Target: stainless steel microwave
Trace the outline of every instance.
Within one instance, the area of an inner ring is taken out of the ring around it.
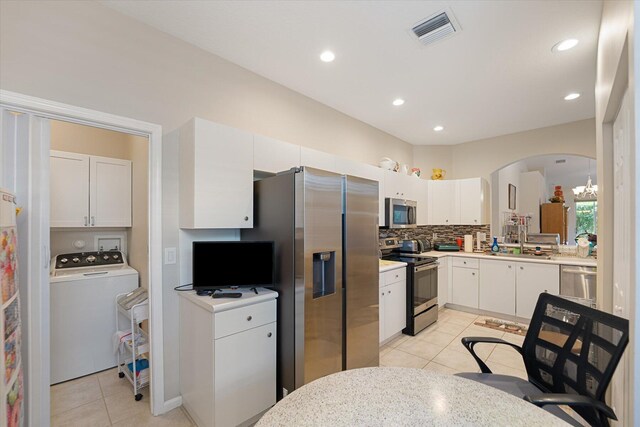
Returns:
[[[386,198],[385,201],[385,227],[390,228],[413,228],[417,226],[417,202],[415,201],[402,199]]]

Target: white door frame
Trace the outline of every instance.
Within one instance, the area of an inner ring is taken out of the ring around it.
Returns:
[[[149,282],[150,316],[149,323],[151,339],[150,359],[151,379],[150,391],[151,395],[151,412],[155,415],[159,415],[176,406],[176,402],[166,403],[164,397],[163,330],[162,307],[162,153],[162,129],[159,125],[65,104],[8,91],[0,90],[0,106],[47,118],[61,120],[148,137],[149,141],[149,231]],[[49,301],[47,297],[43,303],[42,312],[28,313],[31,324],[41,326],[34,329],[39,336],[30,337],[29,345],[32,350],[31,342],[46,342],[45,346],[49,347],[48,326]],[[33,378],[32,388],[36,390],[47,390],[46,396],[31,400],[29,419],[41,419],[30,415],[41,414],[42,410],[49,407],[49,383],[50,373],[48,369],[37,378]],[[41,348],[39,354],[50,354],[49,348]],[[48,146],[45,153],[39,153],[48,157]],[[42,335],[46,335],[46,340],[42,339]],[[48,403],[41,404],[43,400]]]

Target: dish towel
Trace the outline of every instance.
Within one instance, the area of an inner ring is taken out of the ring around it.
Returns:
[[[113,353],[115,354],[120,350],[124,350],[123,346],[125,341],[127,337],[131,335],[131,331],[117,331],[113,334],[112,339],[112,345]]]

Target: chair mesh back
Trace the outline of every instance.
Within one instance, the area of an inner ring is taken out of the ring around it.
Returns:
[[[524,358],[529,380],[545,392],[577,394],[588,396],[604,402],[604,394],[627,344],[629,339],[629,321],[624,319],[560,297],[544,293],[539,298],[523,346]],[[591,409],[573,408],[588,421],[593,423],[595,414]]]

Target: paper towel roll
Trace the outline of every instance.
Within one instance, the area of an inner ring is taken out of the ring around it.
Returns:
[[[464,251],[467,252],[473,252],[473,236],[468,234],[464,236]]]

